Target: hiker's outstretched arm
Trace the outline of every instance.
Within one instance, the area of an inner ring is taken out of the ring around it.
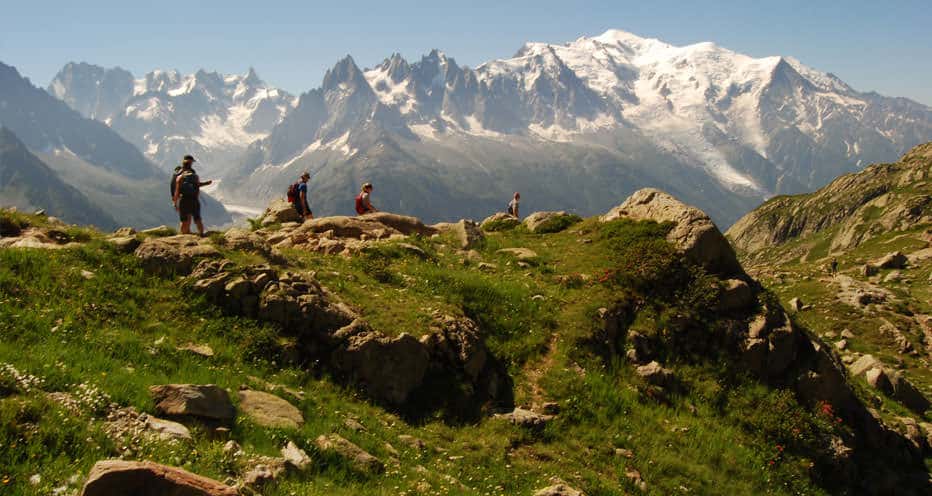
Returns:
[[[209,181],[199,182],[199,186],[204,186],[212,184],[212,180],[207,180]]]

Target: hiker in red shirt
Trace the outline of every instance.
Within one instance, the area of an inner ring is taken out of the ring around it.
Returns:
[[[363,215],[369,213],[377,212],[378,210],[371,204],[370,195],[373,188],[372,184],[367,182],[368,183],[363,184],[360,194],[355,197],[355,209],[358,215]]]

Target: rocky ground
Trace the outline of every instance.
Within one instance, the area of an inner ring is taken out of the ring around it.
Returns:
[[[522,221],[499,214],[483,221],[432,225],[394,214],[323,218],[298,224],[291,207],[276,202],[248,229],[234,229],[202,238],[174,234],[170,228],[103,234],[9,211],[0,220],[0,359],[0,488],[10,494],[166,494],[523,494],[546,495],[613,494],[763,494],[923,493],[928,490],[929,427],[921,411],[927,384],[882,355],[855,354],[814,336],[803,316],[822,307],[807,293],[785,307],[757,281],[786,290],[766,269],[744,270],[730,245],[706,215],[657,190],[642,190],[600,218],[585,219],[563,212],[539,212]],[[883,286],[892,269],[908,277],[879,261],[877,275],[836,280],[845,301],[884,299],[889,339],[923,345],[893,317],[897,289]],[[893,407],[885,408],[860,381],[872,381]],[[843,338],[857,351],[860,328]],[[841,359],[865,370],[847,373]]]

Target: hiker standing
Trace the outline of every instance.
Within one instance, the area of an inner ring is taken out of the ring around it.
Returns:
[[[358,215],[363,215],[369,213],[377,212],[378,211],[371,203],[370,195],[373,188],[372,184],[367,182],[362,185],[361,192],[355,197],[355,208]]]
[[[302,220],[308,219],[313,219],[313,214],[309,206],[308,199],[308,188],[307,184],[311,175],[305,171],[300,177],[299,182],[292,184],[288,190],[288,201],[292,204]]]
[[[185,155],[180,169],[174,177],[173,203],[179,214],[180,222],[180,233],[185,234],[190,234],[190,224],[192,217],[197,226],[199,235],[204,236],[204,230],[200,210],[199,191],[202,186],[210,185],[212,181],[201,182],[192,165],[196,160],[190,155]]]
[[[517,218],[520,218],[519,212],[520,194],[519,192],[515,192],[512,200],[508,204],[507,209],[507,213]]]
[[[838,263],[837,258],[833,258],[830,265],[830,272],[833,278],[837,275],[837,273]]]

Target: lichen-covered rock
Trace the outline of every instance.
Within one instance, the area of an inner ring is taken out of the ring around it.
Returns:
[[[459,244],[459,248],[463,250],[470,250],[479,247],[483,242],[485,237],[477,224],[473,221],[465,219],[451,225],[450,229],[456,237]]]
[[[699,209],[684,204],[667,193],[651,188],[646,188],[636,192],[620,205],[614,208],[600,218],[603,223],[622,218],[628,218],[634,220],[651,220],[659,223],[670,222],[674,224],[667,237],[685,256],[690,261],[705,268],[713,273],[723,275],[734,275],[743,273],[733,248],[708,216]]]
[[[259,426],[286,429],[297,429],[305,423],[301,411],[287,401],[275,395],[256,390],[240,390],[238,393],[240,410]]]
[[[524,219],[523,223],[530,232],[539,234],[559,232],[582,220],[578,215],[568,213],[564,211],[542,211],[532,213]]]
[[[483,220],[480,226],[483,231],[490,232],[509,230],[521,225],[521,221],[516,217],[507,213],[500,212],[492,215]]]

